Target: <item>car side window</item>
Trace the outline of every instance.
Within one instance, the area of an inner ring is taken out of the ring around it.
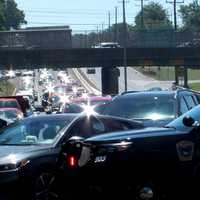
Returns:
[[[181,96],[180,105],[180,113],[181,115],[188,111],[188,108],[184,98],[182,97]]]
[[[123,123],[123,122],[119,120],[109,119],[105,119],[104,122],[106,124],[108,131],[109,132],[113,132],[127,130],[131,129],[130,125],[127,123]]]
[[[119,120],[111,119],[104,119],[100,118],[102,119],[93,118],[95,119],[91,120],[91,126],[93,135],[96,135],[106,133],[119,131],[128,130],[132,128],[130,124],[123,122]]]
[[[93,134],[94,135],[101,134],[102,133],[106,133],[108,131],[102,119],[94,118],[91,120],[91,126]]]
[[[191,95],[188,95],[184,96],[184,97],[188,106],[189,110],[196,106],[196,104],[192,96]]]
[[[79,136],[85,138],[92,136],[91,124],[90,120],[88,120],[84,118],[84,119],[79,120],[72,128],[69,133],[70,136]]]

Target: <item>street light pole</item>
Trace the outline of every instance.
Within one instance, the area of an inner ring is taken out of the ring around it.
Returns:
[[[174,28],[176,32],[177,30],[177,16],[176,12],[177,8],[176,10],[176,4],[177,4],[176,0],[174,0],[174,3],[173,1],[174,7],[173,5],[174,9]]]
[[[119,8],[115,7],[115,42],[119,41],[118,40],[118,9]]]
[[[122,4],[123,2],[123,37],[124,41],[122,42],[124,42],[123,47],[124,45],[123,50],[123,56],[124,72],[124,79],[125,91],[127,91],[127,30],[126,17],[125,2],[125,0],[123,0]]]
[[[143,0],[141,0],[141,27],[142,31],[144,27],[144,4]]]
[[[175,0],[171,1],[166,0],[167,3],[169,3],[173,4],[174,16],[174,29],[175,39],[175,43],[176,45],[176,40],[177,24],[177,4],[184,3],[184,0],[179,1]],[[179,66],[175,66],[175,79],[176,85],[179,85]],[[185,73],[188,71],[186,70],[184,73]]]
[[[108,13],[108,21],[109,35],[109,43],[111,40],[111,21],[110,10]]]

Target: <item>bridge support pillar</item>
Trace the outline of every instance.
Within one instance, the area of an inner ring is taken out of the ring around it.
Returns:
[[[120,72],[118,68],[116,67],[102,67],[101,73],[102,81],[102,95],[114,95],[118,94],[119,90],[119,85],[118,81],[120,74]]]
[[[179,85],[179,67],[177,66],[175,66],[175,81],[176,85]]]
[[[189,87],[188,82],[188,70],[186,66],[184,68],[184,87],[187,88]]]

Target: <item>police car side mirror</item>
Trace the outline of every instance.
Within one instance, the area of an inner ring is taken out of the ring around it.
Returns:
[[[77,136],[72,136],[72,137],[68,139],[69,140],[63,142],[62,147],[62,151],[64,154],[72,152],[74,152],[75,148],[77,151],[77,149],[81,149],[82,147],[82,143],[83,145],[84,138]]]
[[[84,138],[77,136],[73,136],[67,140],[65,140],[62,144],[62,149],[64,152],[69,150],[70,149],[74,148],[79,147],[81,148],[84,140]]]
[[[69,144],[82,143],[84,139],[83,137],[77,136],[72,136],[72,137],[68,139],[67,143]]]
[[[191,117],[189,116],[185,116],[183,119],[183,124],[187,127],[191,127],[195,124],[195,120]]]

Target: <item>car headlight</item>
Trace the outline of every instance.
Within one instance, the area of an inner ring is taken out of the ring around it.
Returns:
[[[0,165],[0,172],[5,171],[13,170],[17,169],[17,168],[16,164],[9,163],[11,164]]]
[[[14,160],[13,160],[9,163],[0,165],[0,172],[8,171],[17,170],[21,169],[28,165],[30,161],[26,159],[23,159],[25,160],[20,160],[22,161],[18,162]]]

